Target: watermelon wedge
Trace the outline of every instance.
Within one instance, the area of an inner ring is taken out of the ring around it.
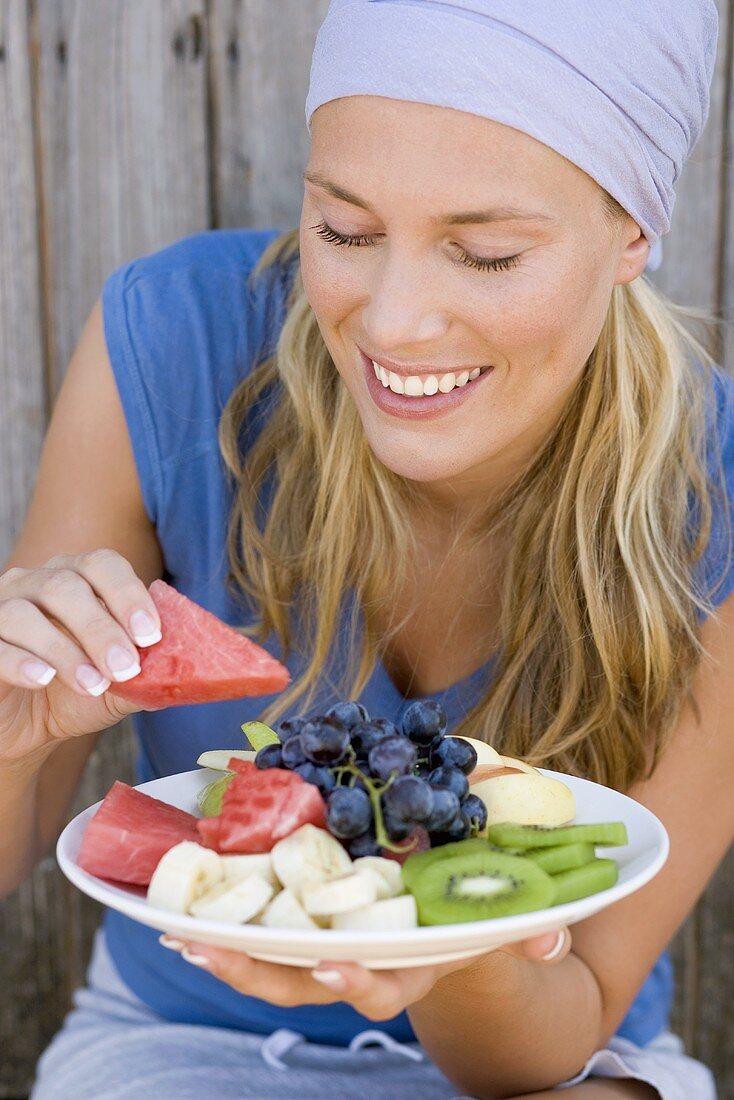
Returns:
[[[224,794],[221,815],[199,819],[197,823],[200,843],[221,853],[261,853],[270,851],[277,842],[306,823],[322,828],[326,827],[325,803],[317,788],[294,772],[277,768],[261,770],[253,763],[234,758],[230,760],[230,769],[235,773]]]
[[[288,670],[261,647],[238,633],[215,616],[160,579],[156,579],[148,589],[160,614],[162,641],[139,651],[141,673],[125,683],[113,683],[108,690],[143,707],[160,708],[175,705],[186,705],[277,693],[286,687],[290,678]]]
[[[184,840],[199,842],[196,817],[186,812],[145,794],[117,780],[110,789],[85,831],[77,860],[78,866],[97,877],[133,884],[147,885],[161,857],[172,847]]]

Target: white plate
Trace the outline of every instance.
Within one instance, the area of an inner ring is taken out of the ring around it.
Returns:
[[[143,887],[118,886],[85,872],[75,863],[83,833],[100,802],[83,811],[66,826],[57,843],[57,857],[62,870],[74,885],[101,903],[151,927],[181,938],[245,952],[257,958],[289,965],[312,967],[318,961],[356,960],[371,969],[406,968],[480,955],[500,946],[583,920],[642,887],[661,869],[668,855],[669,841],[663,825],[647,808],[621,793],[583,779],[544,770],[544,774],[566,782],[575,795],[577,812],[574,823],[623,821],[628,829],[629,845],[603,851],[619,863],[619,880],[613,887],[577,901],[524,914],[481,921],[383,932],[277,929],[256,925],[230,925],[174,913],[148,905]],[[198,769],[141,784],[137,789],[198,816],[196,793],[220,774],[207,769]]]

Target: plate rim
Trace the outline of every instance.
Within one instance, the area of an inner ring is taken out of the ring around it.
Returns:
[[[641,811],[656,835],[658,850],[649,863],[628,880],[586,897],[559,905],[508,916],[398,930],[361,931],[357,930],[272,928],[255,924],[234,924],[209,920],[150,906],[145,896],[125,895],[125,906],[112,904],[108,890],[125,888],[83,870],[65,851],[69,835],[78,827],[82,818],[92,818],[103,799],[81,810],[63,829],[56,844],[56,857],[63,874],[77,888],[104,906],[150,927],[156,927],[172,921],[192,927],[191,938],[196,940],[196,934],[225,936],[243,942],[248,941],[256,951],[258,942],[276,944],[283,948],[309,950],[313,953],[328,943],[340,947],[383,947],[390,943],[396,950],[417,945],[427,949],[445,947],[444,940],[458,935],[468,939],[492,933],[512,935],[513,939],[525,938],[516,934],[523,931],[532,936],[534,926],[552,921],[560,926],[581,921],[637,891],[653,879],[666,862],[670,849],[669,835],[664,825],[648,807],[623,793],[581,777],[540,768],[541,774],[584,786],[599,787],[634,805],[636,814]],[[195,768],[134,785],[143,793],[151,793],[147,788],[166,780],[192,776],[209,772],[208,768]],[[127,911],[129,907],[151,913],[149,921]],[[595,903],[606,898],[601,906]]]

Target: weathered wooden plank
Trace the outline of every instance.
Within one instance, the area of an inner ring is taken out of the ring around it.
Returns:
[[[699,908],[700,922],[700,938],[698,956],[698,1015],[694,1047],[695,1054],[714,1069],[721,1099],[734,1097],[734,1008],[731,995],[734,988],[734,851],[731,851],[722,865]]]
[[[34,478],[45,420],[44,373],[39,277],[36,178],[33,143],[32,105],[28,18],[23,4],[0,3],[0,424],[0,561],[6,558],[19,531]]]
[[[722,361],[728,372],[734,375],[734,164],[731,152],[734,148],[734,45],[731,40],[734,36],[733,26],[729,44],[729,82],[727,88],[727,110],[725,122],[728,154],[724,167],[722,196],[723,219],[722,232],[720,306],[723,320],[722,331]],[[734,4],[730,0],[731,20],[734,21]]]
[[[720,289],[720,260],[723,229],[722,220],[722,191],[726,149],[726,135],[727,99],[730,76],[729,32],[730,0],[717,0],[720,23],[719,47],[711,92],[711,106],[708,120],[701,138],[684,168],[676,187],[676,199],[670,233],[663,238],[663,262],[660,270],[652,275],[652,280],[677,303],[717,313]]]
[[[305,123],[304,110],[312,49],[317,30],[328,6],[328,0],[280,0],[276,5],[269,0],[212,0],[210,12],[212,112],[212,181],[216,224],[223,226],[297,226],[303,189],[301,177],[308,155],[308,134]]]
[[[81,328],[107,274],[119,264],[209,225],[208,183],[205,0],[62,0],[38,6],[40,132],[43,151],[43,192],[48,227],[50,324],[54,389],[58,387]]]
[[[52,402],[85,318],[107,274],[120,263],[209,225],[205,0],[124,0],[58,0],[34,5],[36,75],[46,266],[45,291]],[[100,908],[69,886],[49,857],[23,887],[0,907],[0,938],[14,950],[0,953],[0,988],[13,991],[13,998],[0,998],[0,1097],[23,1096],[30,1086],[36,1058],[60,1024],[73,988],[82,982],[93,931],[99,920]],[[38,318],[34,338],[21,323],[38,310],[37,229],[31,153],[33,141],[27,71],[24,77],[17,61],[12,69],[13,99],[7,99],[9,61],[0,64],[0,120],[3,136],[17,133],[17,138],[0,145],[0,185],[13,170],[12,186],[0,186],[0,223],[11,244],[0,249],[0,322],[6,312],[15,324],[13,341],[2,339],[3,352],[24,363],[26,376],[2,370],[2,409],[13,409],[2,435],[6,471],[3,488],[24,506],[35,471],[43,421],[43,390],[32,369],[42,377]],[[115,778],[132,777],[132,733],[125,724],[105,734],[87,769],[73,812],[100,798]],[[6,58],[27,57],[25,5],[12,3],[12,49],[6,44]],[[1,515],[0,530],[9,550],[22,517]],[[37,431],[36,450],[17,442],[31,427]],[[15,130],[4,124],[12,102]],[[1,23],[0,42],[11,34]],[[29,240],[20,247],[21,229]]]
[[[92,935],[101,918],[102,908],[71,886],[61,874],[51,853],[38,867],[30,880],[0,905],[0,941],[4,946],[0,956],[0,1044],[0,1099],[26,1096],[30,1088],[37,1058],[56,1032],[70,1004],[72,991],[83,983]],[[105,732],[91,758],[85,780],[75,800],[72,816],[100,797],[116,778],[131,779],[133,769],[133,737],[128,721]]]

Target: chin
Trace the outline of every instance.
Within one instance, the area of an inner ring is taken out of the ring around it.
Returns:
[[[444,481],[462,474],[475,464],[470,461],[461,462],[455,454],[451,456],[438,454],[420,444],[395,447],[388,445],[386,441],[372,438],[368,432],[368,441],[373,452],[382,464],[396,475],[415,482],[426,483]]]

